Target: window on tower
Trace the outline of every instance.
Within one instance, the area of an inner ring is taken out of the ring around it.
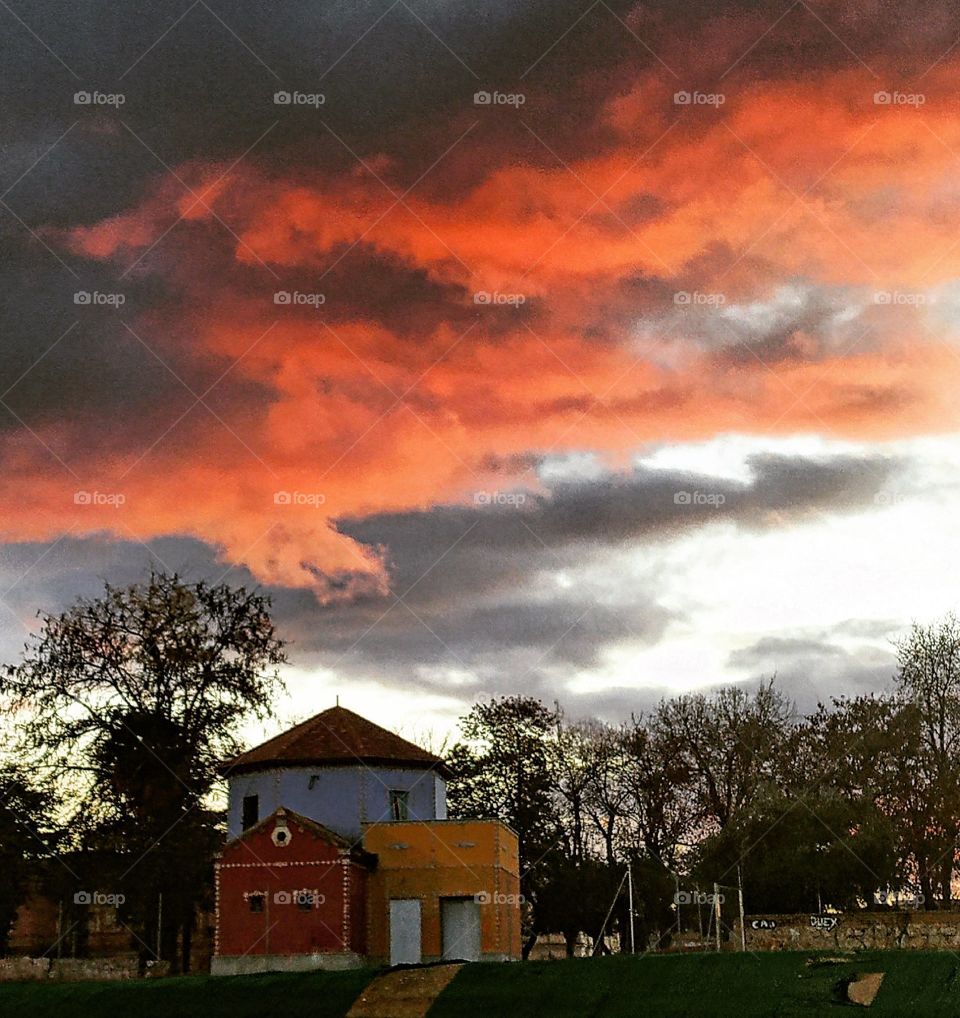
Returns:
[[[246,830],[254,826],[259,820],[259,796],[255,794],[243,797],[242,806],[242,829]]]
[[[391,790],[389,794],[390,798],[390,816],[392,821],[405,821],[409,819],[409,792],[405,790]]]

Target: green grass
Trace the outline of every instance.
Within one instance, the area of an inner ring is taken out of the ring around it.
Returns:
[[[285,1018],[343,1018],[358,995],[377,972],[368,969],[337,972],[321,972],[210,978],[201,976],[125,982],[0,983],[0,1015],[20,1015],[24,1018],[192,1018],[261,1018],[272,1015]]]
[[[837,985],[857,973],[885,971],[885,980],[868,1015],[902,1018],[955,1018],[960,1014],[960,957],[948,952],[864,952],[844,964],[807,966],[806,959],[833,953],[701,954],[602,958],[506,965],[473,965],[463,968],[430,1010],[430,1018],[490,1018],[507,1014],[512,1018],[706,1018],[787,1018],[795,1016],[855,1014],[864,1010],[846,1002]]]
[[[654,955],[515,964],[466,965],[431,1008],[430,1018],[671,1018],[794,1018],[798,1016],[858,1014],[860,1010],[844,1002],[839,985],[859,972],[882,971],[887,975],[869,1014],[872,1018],[955,1018],[960,1015],[960,957],[951,952],[863,952],[838,965],[806,965],[807,959],[831,953],[806,953]],[[254,1018],[271,1015],[293,1018],[342,1018],[376,972],[368,969],[343,972],[265,975],[222,978],[196,977],[117,983],[41,983],[0,984],[0,1015],[17,1014],[32,1018]]]

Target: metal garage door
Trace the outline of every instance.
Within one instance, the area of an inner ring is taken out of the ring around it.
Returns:
[[[422,961],[421,904],[420,899],[398,899],[390,901],[390,965],[409,964],[418,964]]]
[[[443,959],[453,960],[479,961],[481,956],[480,915],[480,905],[472,898],[441,898],[441,915]]]

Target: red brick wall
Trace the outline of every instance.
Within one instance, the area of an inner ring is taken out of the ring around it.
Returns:
[[[227,846],[217,866],[218,904],[218,955],[266,955],[364,951],[363,925],[353,921],[358,886],[362,897],[364,870],[315,833],[291,820],[289,828],[292,836],[287,847],[277,847],[271,840],[273,824]],[[294,899],[297,891],[315,892],[316,897],[308,911],[301,910]],[[265,894],[263,913],[251,913],[248,896],[255,891]],[[350,891],[349,923],[344,927],[344,888]]]

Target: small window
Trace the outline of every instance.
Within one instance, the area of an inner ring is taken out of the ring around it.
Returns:
[[[242,829],[246,830],[256,825],[259,820],[259,795],[255,795],[243,796],[242,807]]]
[[[390,796],[390,816],[393,821],[405,821],[409,819],[409,792],[402,790],[391,790],[389,794]]]
[[[252,894],[248,898],[249,909],[251,913],[263,913],[264,909],[264,896],[261,894]]]

